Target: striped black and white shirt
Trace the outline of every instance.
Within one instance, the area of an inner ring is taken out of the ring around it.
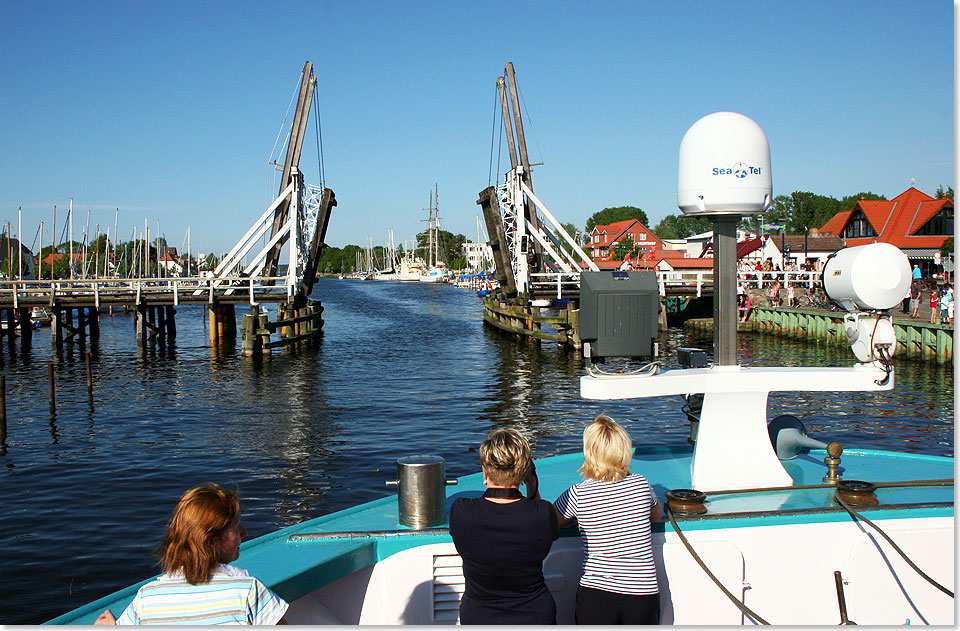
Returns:
[[[659,593],[652,549],[650,511],[659,503],[652,487],[641,474],[630,474],[615,483],[588,479],[564,491],[555,502],[558,511],[567,518],[577,518],[583,541],[585,557],[580,586],[618,593],[642,595]]]

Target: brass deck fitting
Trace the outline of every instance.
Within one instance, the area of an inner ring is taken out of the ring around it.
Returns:
[[[837,486],[835,497],[839,497],[849,504],[855,506],[859,506],[878,505],[879,501],[874,494],[877,487],[874,483],[852,480],[842,480]]]
[[[822,482],[826,484],[836,485],[841,479],[837,471],[841,462],[840,457],[842,453],[843,449],[840,443],[836,442],[830,442],[826,448],[828,455],[824,460],[828,470],[826,475],[822,478]]]
[[[707,499],[705,493],[692,489],[675,489],[667,491],[665,495],[667,500],[668,506],[672,512],[678,515],[693,514],[702,514],[708,512],[703,502]]]

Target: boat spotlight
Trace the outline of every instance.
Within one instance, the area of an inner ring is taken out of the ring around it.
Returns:
[[[905,254],[893,245],[882,243],[875,243],[840,250],[827,259],[822,276],[824,291],[833,302],[849,312],[844,319],[845,334],[858,361],[865,363],[878,362],[886,364],[895,352],[896,339],[891,316],[879,313],[890,309],[901,302],[912,280],[909,262]]]

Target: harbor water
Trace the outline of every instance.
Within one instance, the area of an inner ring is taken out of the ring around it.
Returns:
[[[579,450],[584,425],[602,411],[622,422],[637,445],[685,445],[690,430],[678,397],[631,401],[585,401],[578,396],[584,362],[575,352],[518,340],[483,325],[480,302],[474,292],[436,284],[356,281],[323,278],[313,295],[324,304],[324,335],[314,349],[274,353],[271,359],[243,358],[238,348],[210,348],[203,307],[178,307],[176,344],[137,350],[131,315],[101,316],[101,341],[93,348],[68,343],[58,357],[42,328],[29,349],[2,347],[0,369],[6,377],[8,433],[0,448],[0,624],[36,624],[156,573],[155,552],[174,504],[185,489],[208,480],[239,489],[244,523],[250,537],[397,492],[384,484],[396,476],[396,459],[415,453],[445,457],[448,479],[480,470],[476,448],[490,428],[515,427],[530,437],[537,457]],[[883,393],[787,393],[770,395],[770,415],[788,413],[801,417],[811,436],[849,448],[875,448],[954,456],[954,377],[951,366],[897,360],[896,389]],[[747,365],[851,365],[854,360],[848,349],[757,335],[740,335],[738,356]],[[711,347],[710,339],[689,337],[676,328],[661,338],[662,363],[674,367],[677,346]],[[51,413],[47,393],[47,365],[56,363],[56,413]],[[90,350],[94,401],[88,401],[83,350]]]

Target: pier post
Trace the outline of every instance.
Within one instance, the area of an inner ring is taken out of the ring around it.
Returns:
[[[579,323],[580,315],[579,305],[575,305],[572,300],[567,304],[568,320],[572,332],[572,336],[568,336],[568,343],[572,343],[573,347],[578,350],[582,348],[582,341],[580,337]]]
[[[251,305],[250,310],[251,314],[244,314],[242,322],[242,328],[241,347],[243,356],[258,356],[262,354],[262,345],[258,330],[260,323],[259,308],[255,305]]]
[[[173,305],[166,305],[164,307],[166,314],[167,336],[169,341],[172,342],[176,339],[176,332],[177,334],[175,318],[176,310]]]
[[[136,306],[136,310],[134,314],[134,319],[137,342],[139,346],[145,348],[148,334],[147,323],[147,308],[146,304],[141,302]]]
[[[90,308],[88,324],[90,339],[91,342],[99,342],[100,336],[99,309],[95,306]]]
[[[223,304],[224,312],[225,312],[224,317],[226,321],[227,329],[227,336],[231,338],[235,338],[237,334],[237,330],[235,306],[234,304]]]
[[[55,398],[54,366],[52,362],[48,362],[48,395],[51,413],[54,413],[56,409]]]
[[[58,350],[62,347],[63,337],[63,312],[59,305],[55,304],[51,306],[51,339],[54,350]]]
[[[0,375],[0,443],[5,442],[7,431],[6,391],[5,375]]]
[[[220,339],[219,332],[220,327],[219,322],[219,315],[216,303],[208,304],[209,336],[211,345],[215,345],[218,344]]]
[[[88,315],[87,317],[88,309],[80,306],[77,310],[77,330],[73,332],[78,335],[81,342],[85,341],[87,337]]]
[[[257,315],[257,333],[261,350],[261,356],[267,359],[271,358],[271,348],[267,344],[270,340],[270,333],[268,327],[269,319],[267,315]]]
[[[155,318],[157,330],[156,335],[158,339],[162,344],[166,339],[166,324],[165,319],[166,311],[161,305],[153,308],[155,312]]]
[[[287,303],[279,303],[278,305],[277,318],[278,322],[288,319],[289,315],[287,309]],[[291,335],[290,325],[285,324],[280,327],[280,338],[285,339],[292,336]]]
[[[32,342],[33,324],[30,315],[30,309],[26,307],[20,307],[18,310],[18,321],[20,325],[21,345],[29,346]]]

